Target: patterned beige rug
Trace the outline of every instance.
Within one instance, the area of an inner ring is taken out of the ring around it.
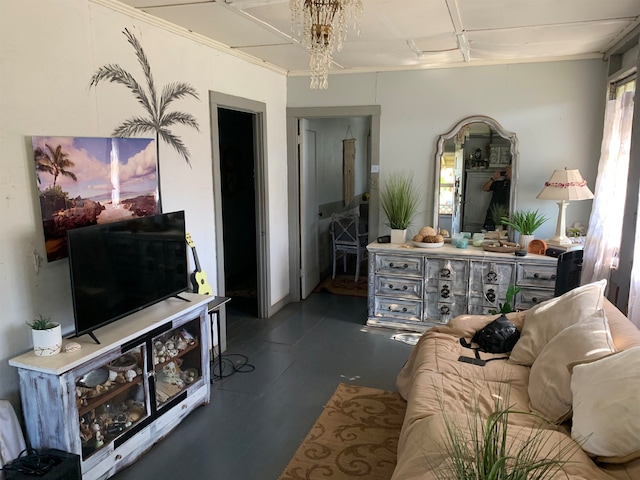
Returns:
[[[398,393],[341,383],[325,406],[320,416],[278,480],[350,479],[389,480],[395,467],[398,440],[407,404]]]

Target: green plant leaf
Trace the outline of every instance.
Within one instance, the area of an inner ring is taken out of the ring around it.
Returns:
[[[387,218],[390,228],[404,230],[411,224],[411,220],[415,216],[421,197],[416,187],[414,186],[412,176],[409,174],[395,173],[391,173],[380,192],[380,204]]]

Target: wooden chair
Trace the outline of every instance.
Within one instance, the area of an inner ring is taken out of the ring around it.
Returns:
[[[331,221],[330,230],[332,245],[333,269],[332,278],[335,278],[337,258],[339,252],[343,253],[343,269],[346,273],[347,259],[347,254],[356,254],[356,262],[355,283],[359,279],[360,265],[367,252],[368,234],[365,222],[362,222],[358,214],[332,214]]]

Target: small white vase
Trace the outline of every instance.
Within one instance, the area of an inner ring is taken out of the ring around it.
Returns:
[[[35,356],[49,356],[54,355],[60,352],[62,347],[62,342],[61,325],[58,324],[56,327],[45,330],[32,330],[32,336]]]
[[[391,229],[391,235],[390,242],[393,244],[404,244],[406,241],[406,234],[407,230]]]
[[[518,242],[521,248],[521,250],[528,251],[528,248],[530,241],[534,239],[534,235],[526,235],[520,234],[519,237]]]

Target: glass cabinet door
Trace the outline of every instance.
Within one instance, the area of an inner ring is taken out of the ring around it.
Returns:
[[[186,390],[202,377],[202,357],[200,343],[201,334],[200,327],[200,319],[197,318],[182,325],[157,336],[152,339],[152,356],[154,367],[156,407],[158,410]]]
[[[146,351],[146,346],[143,344],[129,350],[116,358],[78,376],[75,381],[79,422],[79,431],[83,460],[110,443],[150,415],[147,383],[144,379]]]

